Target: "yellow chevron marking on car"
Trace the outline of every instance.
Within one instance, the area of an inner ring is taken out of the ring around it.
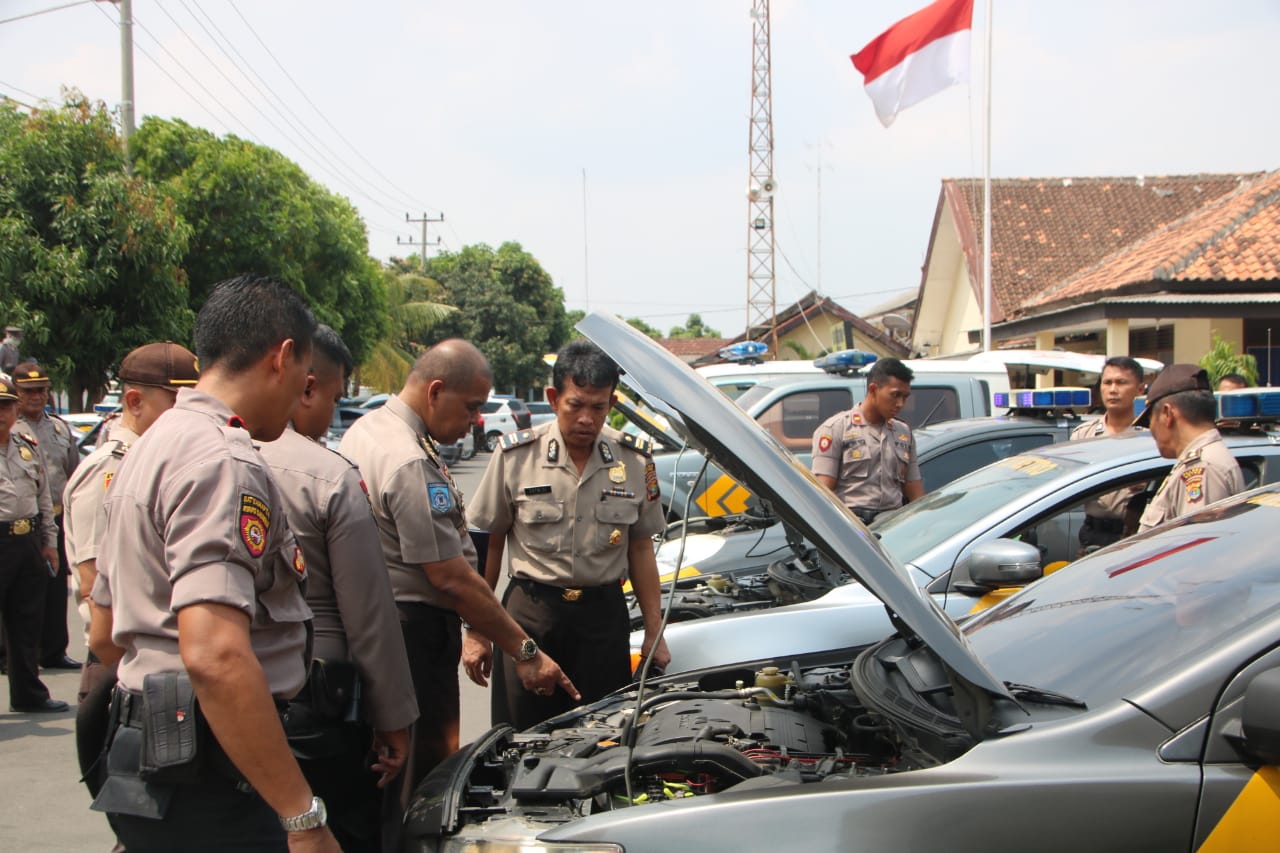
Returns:
[[[1251,851],[1274,851],[1277,846],[1276,828],[1280,825],[1280,768],[1270,766],[1261,768],[1253,775],[1205,841],[1198,849],[1200,853],[1247,853]]]
[[[680,577],[685,578],[695,577],[701,574],[694,565],[687,565],[679,570]],[[674,579],[677,573],[674,571],[659,576],[660,583],[667,583]],[[632,586],[630,580],[626,580],[623,585],[624,594],[632,592]]]
[[[746,510],[747,502],[752,494],[729,475],[723,474],[694,500],[707,516],[720,516],[728,514],[739,514]]]
[[[1269,493],[1256,496],[1248,499],[1248,503],[1266,506],[1276,507],[1280,507],[1280,493]]]
[[[1059,466],[1053,461],[1038,456],[1015,456],[1005,458],[993,464],[1018,470],[1030,476],[1036,476],[1056,470]]]

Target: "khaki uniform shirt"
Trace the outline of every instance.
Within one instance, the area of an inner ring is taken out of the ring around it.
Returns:
[[[1191,441],[1178,457],[1174,466],[1141,517],[1139,531],[1146,530],[1244,490],[1243,476],[1238,463],[1222,441],[1220,433],[1212,428]]]
[[[1130,500],[1142,492],[1144,488],[1143,484],[1139,483],[1128,487],[1109,492],[1087,500],[1084,504],[1085,515],[1097,518],[1123,520]],[[1107,433],[1104,417],[1085,421],[1073,429],[1068,439],[1073,441],[1105,436],[1120,437],[1144,432],[1144,428],[1131,426],[1117,433]]]
[[[198,389],[180,388],[174,408],[164,413],[131,448],[112,481],[106,500],[108,525],[98,560],[99,576],[91,595],[96,604],[113,609],[113,643],[126,650],[118,671],[121,686],[138,692],[146,674],[184,669],[178,647],[178,611],[189,605],[212,603],[236,608],[250,616],[250,639],[274,697],[285,701],[297,693],[306,679],[306,622],[311,616],[300,587],[306,575],[304,558],[289,530],[284,505],[268,469],[239,420],[221,401]]]
[[[110,440],[98,445],[92,453],[85,458],[68,480],[63,495],[65,545],[69,563],[73,568],[86,561],[97,559],[106,527],[105,499],[107,491],[128,449],[139,437],[131,430],[117,423]]]
[[[494,536],[506,536],[511,575],[566,588],[599,586],[619,582],[629,574],[628,547],[632,539],[649,537],[663,530],[665,520],[659,499],[659,488],[647,445],[605,427],[580,477],[555,421],[506,436],[492,458],[472,502],[471,522]]]
[[[917,458],[915,442],[909,426],[896,418],[878,426],[865,423],[857,407],[828,418],[814,433],[811,468],[814,474],[836,479],[835,495],[847,506],[856,509],[880,511],[901,507],[904,501],[903,484],[922,480]]]
[[[45,413],[34,423],[20,415],[13,430],[35,438],[44,454],[49,477],[50,492],[53,502],[53,511],[56,516],[62,513],[62,498],[67,480],[80,462],[79,449],[70,427],[59,417]]]
[[[260,453],[270,466],[288,514],[289,526],[305,556],[308,578],[305,597],[314,615],[314,656],[321,660],[352,660],[361,674],[364,704],[370,724],[378,731],[395,731],[409,726],[419,715],[409,665],[377,529],[359,471],[349,460],[289,428],[278,440],[261,445]]]
[[[468,532],[463,500],[436,451],[421,418],[395,394],[383,406],[359,418],[344,435],[339,451],[358,465],[366,483],[396,601],[428,604],[447,610],[451,608],[426,575],[422,564],[440,562],[461,556],[475,567],[478,556]]]
[[[0,447],[0,521],[8,522],[40,516],[41,547],[56,547],[57,535],[48,476],[42,455],[36,446],[15,430],[11,431],[8,443]]]

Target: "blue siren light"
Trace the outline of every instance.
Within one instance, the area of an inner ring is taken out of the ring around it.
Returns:
[[[993,393],[993,402],[995,406],[1022,409],[1061,410],[1086,409],[1092,404],[1092,391],[1087,388],[1072,386],[1061,386],[1037,389],[1013,389],[1010,393],[998,392]]]
[[[719,357],[726,360],[735,362],[744,361],[760,361],[768,351],[768,345],[762,342],[750,341],[744,341],[720,349],[718,353]]]
[[[829,354],[813,361],[813,365],[827,372],[836,373],[840,372],[855,371],[876,361],[878,357],[876,354],[855,349],[849,349]]]

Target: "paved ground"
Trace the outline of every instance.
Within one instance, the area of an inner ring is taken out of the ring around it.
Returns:
[[[7,700],[0,705],[0,851],[48,851],[52,853],[74,853],[111,850],[113,839],[103,816],[89,809],[90,797],[79,779],[74,746],[74,703],[79,680],[79,672],[41,673],[53,696],[73,704],[73,709],[63,714],[29,715],[9,713]],[[462,676],[462,741],[470,741],[489,728],[488,694]],[[474,492],[489,457],[485,454],[452,467],[463,495]],[[85,655],[79,617],[69,601],[69,618],[73,636],[71,655],[81,661]]]

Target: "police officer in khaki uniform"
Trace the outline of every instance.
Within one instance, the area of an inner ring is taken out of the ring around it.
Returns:
[[[866,397],[858,406],[829,418],[814,432],[811,468],[816,478],[835,492],[838,498],[865,523],[869,524],[877,515],[923,496],[924,490],[913,437],[909,425],[896,418],[909,397],[913,372],[896,357],[876,360],[868,372]]]
[[[94,635],[93,651],[107,663],[122,648],[112,712],[117,722],[106,758],[109,775],[93,806],[107,813],[118,836],[131,853],[178,850],[337,851],[338,845],[326,827],[324,803],[315,797],[289,750],[279,708],[304,685],[310,611],[301,592],[306,563],[288,527],[283,500],[253,442],[279,438],[306,385],[315,320],[300,298],[287,286],[267,277],[244,276],[217,284],[196,319],[195,343],[202,370],[196,387],[179,391],[176,403],[131,447],[107,493],[108,531],[98,559],[94,604],[112,609],[112,634],[107,644]]]
[[[1162,456],[1176,460],[1174,466],[1141,516],[1139,531],[1146,530],[1244,490],[1243,476],[1238,463],[1224,444],[1215,424],[1217,409],[1206,371],[1193,364],[1173,364],[1163,370],[1149,388],[1146,407],[1134,423],[1149,428]]]
[[[1103,417],[1084,421],[1070,432],[1070,441],[1107,436],[1115,437],[1135,434],[1142,429],[1133,425],[1133,402],[1144,387],[1142,366],[1136,361],[1126,356],[1112,356],[1105,361],[1099,380],[1099,391],[1104,410]],[[1136,531],[1139,510],[1131,509],[1134,499],[1143,492],[1142,484],[1138,484],[1091,498],[1084,503],[1085,519],[1079,533],[1081,555],[1091,548],[1104,547]]]
[[[484,356],[470,343],[452,338],[434,346],[416,360],[403,389],[383,406],[359,418],[344,435],[339,450],[358,465],[367,485],[397,606],[421,716],[414,729],[412,756],[405,783],[412,790],[431,768],[457,749],[459,720],[458,666],[461,652],[460,616],[477,627],[518,661],[516,669],[527,689],[551,691],[559,687],[577,698],[577,691],[558,665],[507,615],[478,571],[475,548],[468,533],[463,498],[438,455],[436,443],[452,443],[463,437],[477,419],[491,387],[492,375]]]
[[[54,524],[48,478],[41,454],[35,444],[14,430],[18,411],[18,397],[14,384],[0,378],[0,608],[9,641],[7,662],[10,696],[10,710],[21,712],[60,712],[68,709],[67,702],[51,699],[49,692],[38,676],[37,652],[49,567],[56,562],[57,531]]]
[[[122,385],[122,409],[109,439],[101,443],[81,463],[68,480],[63,495],[65,543],[69,561],[75,569],[80,593],[89,610],[86,629],[94,616],[90,594],[97,576],[97,558],[106,530],[105,498],[111,482],[130,446],[166,411],[173,407],[178,389],[195,386],[199,374],[195,355],[175,342],[145,344],[126,355],[116,375]],[[82,700],[106,675],[106,670],[91,652],[84,666],[78,699]]]
[[[493,455],[472,504],[472,523],[490,534],[485,574],[491,587],[496,586],[505,550],[509,550],[510,581],[503,603],[515,621],[556,658],[579,687],[585,702],[594,701],[631,681],[628,610],[621,582],[630,577],[645,621],[644,655],[656,647],[653,664],[664,668],[671,658],[658,632],[661,622],[659,583],[652,536],[664,528],[658,481],[647,445],[604,426],[619,378],[618,367],[595,344],[579,339],[558,352],[548,398],[557,418],[534,429],[507,434]],[[576,706],[573,697],[527,690],[501,657],[493,665],[492,721],[512,723],[519,731]],[[469,676],[480,685],[486,682],[493,654],[482,629],[468,631],[464,660]]]
[[[39,653],[40,666],[49,669],[79,669],[81,664],[67,656],[68,639],[67,608],[69,565],[65,552],[62,510],[62,497],[67,480],[79,463],[79,451],[70,427],[60,418],[45,411],[50,399],[51,381],[45,369],[36,363],[28,361],[15,366],[13,379],[19,394],[19,422],[16,430],[38,442],[45,459],[58,534],[58,559],[54,563],[58,570],[56,575],[46,579],[46,592]]]
[[[312,369],[290,428],[278,439],[259,448],[280,489],[291,529],[306,559],[308,579],[305,597],[314,615],[314,660],[307,686],[290,704],[285,729],[307,779],[329,808],[329,824],[345,853],[381,850],[382,790],[400,771],[409,751],[409,726],[419,717],[408,662],[377,529],[358,469],[346,458],[320,444],[354,365],[350,351],[332,328],[320,324],[313,339]],[[343,690],[349,701],[338,701]],[[370,764],[371,748],[377,756]]]

